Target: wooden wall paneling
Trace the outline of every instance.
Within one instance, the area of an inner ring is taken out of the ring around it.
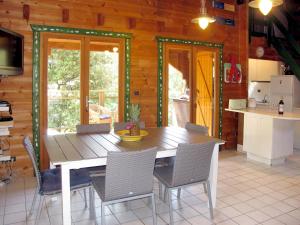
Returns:
[[[154,37],[162,34],[158,30],[157,22],[161,21],[166,24],[162,35],[182,39],[188,39],[213,42],[224,43],[224,62],[228,62],[230,54],[238,54],[243,70],[244,81],[248,51],[245,47],[244,40],[248,41],[247,30],[247,4],[236,6],[236,12],[232,14],[236,21],[235,27],[223,26],[215,23],[210,25],[204,32],[195,24],[191,24],[190,20],[199,15],[200,1],[192,1],[172,0],[156,1],[152,0],[153,5],[144,0],[129,0],[125,1],[113,0],[74,0],[70,1],[60,0],[26,0],[25,3],[30,6],[30,16],[28,22],[23,18],[23,9],[24,1],[15,0],[1,1],[0,14],[1,19],[0,26],[22,34],[25,38],[24,55],[24,75],[3,79],[0,85],[0,98],[13,102],[13,108],[17,108],[13,114],[16,118],[15,123],[17,128],[12,128],[13,138],[21,142],[13,148],[21,155],[17,158],[16,168],[30,170],[23,159],[17,160],[22,155],[26,158],[26,153],[21,144],[22,139],[24,135],[32,136],[32,119],[25,119],[33,113],[31,107],[32,101],[32,32],[29,24],[41,24],[57,26],[107,30],[107,31],[128,32],[133,34],[131,46],[131,99],[142,106],[141,118],[146,121],[147,126],[156,126],[157,120],[157,45]],[[224,108],[228,103],[228,99],[246,96],[247,84],[231,85],[224,84],[223,102]],[[223,111],[223,137],[228,148],[234,145],[236,137],[226,134],[236,127],[234,121]],[[212,9],[210,4],[207,4],[208,11],[217,16],[225,16],[230,14],[221,10]],[[68,23],[62,23],[62,9],[69,9],[70,17]],[[128,26],[128,18],[136,18],[136,27],[130,30]],[[97,14],[102,14],[105,18],[105,24],[97,25]],[[140,96],[133,96],[134,89],[140,90]],[[235,0],[226,0],[226,3],[235,4]],[[25,114],[26,117],[19,116]]]
[[[157,28],[158,32],[164,32],[166,28],[165,26],[165,22],[162,21],[158,21],[157,24]]]
[[[272,46],[268,46],[267,39],[264,37],[251,37],[251,41],[249,45],[249,58],[253,58],[271,60],[280,61],[282,60],[280,56],[279,56],[277,52]],[[256,49],[259,47],[263,47],[264,51],[264,55],[260,58],[258,58],[256,54]]]

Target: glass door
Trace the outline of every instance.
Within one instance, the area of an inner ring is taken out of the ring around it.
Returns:
[[[167,69],[168,97],[167,99],[168,103],[168,114],[167,118],[168,122],[168,126],[184,127],[186,123],[190,121],[190,100],[191,66],[190,58],[191,56],[191,50],[187,49],[181,49],[171,48],[167,50],[168,58]]]
[[[91,40],[88,42],[89,74],[89,82],[87,102],[88,110],[88,124],[103,123],[111,123],[119,121],[119,94],[120,84],[119,80],[120,68],[119,64],[120,58],[120,43],[109,42],[98,40]]]
[[[49,134],[67,133],[76,131],[76,125],[81,124],[111,123],[123,120],[124,110],[124,63],[119,64],[124,61],[124,40],[103,38],[93,38],[85,36],[49,34],[44,36],[43,41],[43,71],[43,77],[42,88],[46,90],[42,94],[43,101],[41,117],[43,132]]]
[[[76,125],[81,123],[80,114],[80,98],[81,62],[81,50],[82,44],[81,40],[52,38],[48,38],[48,45],[47,75],[47,133],[52,134],[72,132],[76,131]]]

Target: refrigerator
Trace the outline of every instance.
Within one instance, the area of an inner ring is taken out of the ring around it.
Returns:
[[[279,101],[282,99],[284,102],[284,111],[289,112],[293,111],[295,107],[296,108],[300,108],[300,83],[298,79],[293,75],[277,75],[275,76],[271,76],[271,84],[270,88],[271,100],[271,107],[275,109],[277,109]]]
[[[300,111],[300,83],[298,79],[293,75],[280,75],[278,76],[272,76],[271,79],[271,86],[270,90],[271,96],[271,106],[275,109],[277,109],[280,99],[283,99],[284,103],[284,111],[287,112],[295,111]],[[300,122],[298,121],[299,122],[295,122],[294,129],[294,149],[300,149]]]

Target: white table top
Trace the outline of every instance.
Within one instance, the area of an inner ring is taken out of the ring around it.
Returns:
[[[300,120],[300,110],[296,110],[292,112],[284,112],[284,114],[283,115],[279,115],[277,110],[272,109],[265,107],[260,107],[262,108],[256,107],[258,108],[254,108],[236,109],[224,109],[227,111],[247,114],[256,114],[262,116],[271,117],[275,119],[293,120],[297,121]]]

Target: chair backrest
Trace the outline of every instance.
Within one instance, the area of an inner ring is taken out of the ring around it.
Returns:
[[[36,156],[35,151],[29,137],[27,136],[25,136],[23,140],[23,144],[31,160],[33,167],[37,180],[38,190],[41,190],[41,175],[38,167],[37,160]]]
[[[105,181],[105,201],[124,198],[134,196],[151,193],[153,190],[153,175],[154,165],[157,151],[157,147],[141,151],[127,152],[109,152],[107,157],[107,161]]]
[[[130,122],[115,122],[114,125],[114,131],[117,131],[126,129],[126,127],[129,123],[130,125]],[[145,122],[143,121],[139,121],[139,126],[141,129],[145,129]]]
[[[188,130],[194,131],[200,133],[198,134],[208,135],[208,127],[194,124],[189,122],[188,121],[185,125],[185,128]]]
[[[101,124],[97,124],[81,125],[76,125],[76,131],[78,134],[82,134],[97,133],[109,133],[110,131],[110,124],[108,123],[105,123]]]
[[[215,144],[215,142],[208,142],[200,144],[179,144],[177,150],[174,164],[173,177],[172,181],[174,186],[178,186],[196,182],[201,181],[205,181],[208,179],[209,175],[212,155]]]

